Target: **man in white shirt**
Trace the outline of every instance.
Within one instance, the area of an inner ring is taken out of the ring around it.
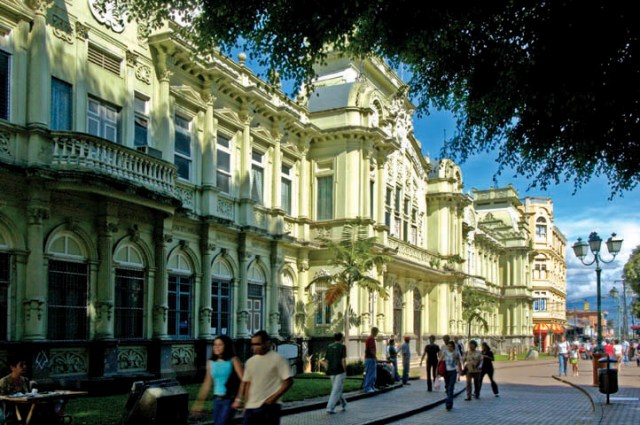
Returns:
[[[271,339],[266,331],[260,330],[251,339],[251,347],[254,355],[247,360],[239,393],[244,396],[244,425],[278,425],[280,422],[281,398],[293,384],[293,378],[291,370],[285,359],[277,353],[271,350]],[[232,406],[237,409],[242,400],[238,397]]]
[[[559,377],[563,372],[566,377],[567,375],[567,363],[568,363],[570,344],[566,341],[566,337],[563,334],[560,341],[556,343],[556,352],[558,356],[559,366]]]

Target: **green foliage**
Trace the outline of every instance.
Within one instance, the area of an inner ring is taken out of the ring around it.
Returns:
[[[344,225],[341,238],[338,240],[322,239],[333,256],[329,263],[331,269],[317,275],[310,282],[308,287],[319,285],[325,287],[325,300],[327,304],[332,305],[345,297],[345,301],[343,317],[348,317],[347,321],[343,320],[344,324],[345,336],[348,337],[349,327],[345,324],[353,322],[354,318],[350,303],[350,291],[357,286],[372,292],[376,292],[386,299],[388,296],[381,282],[370,275],[392,259],[389,255],[375,252],[376,238],[366,236],[366,228],[356,225]]]
[[[365,368],[364,363],[362,360],[356,360],[358,361],[347,363],[347,365],[346,372],[347,376],[362,376],[364,373]]]
[[[636,294],[640,294],[640,246],[637,246],[632,252],[631,256],[627,262],[624,266],[623,272],[626,283]]]
[[[413,98],[420,112],[427,113],[430,108],[449,109],[456,115],[458,130],[448,142],[443,153],[461,161],[478,152],[497,150],[498,174],[506,167],[511,167],[543,189],[552,184],[573,179],[577,187],[595,175],[606,174],[614,194],[635,187],[640,179],[640,151],[637,147],[640,88],[636,83],[640,67],[639,55],[640,31],[633,2],[583,2],[578,0],[517,2],[507,1],[462,5],[448,2],[431,2],[360,0],[356,2],[321,1],[199,0],[131,0],[127,5],[130,17],[153,24],[178,16],[185,25],[185,33],[204,53],[218,47],[227,53],[239,45],[266,70],[277,70],[282,78],[311,85],[317,64],[323,64],[332,50],[358,59],[373,55],[385,58],[393,65],[407,69]]]
[[[471,287],[465,286],[462,291],[462,314],[463,320],[467,323],[468,333],[468,339],[470,339],[470,329],[473,322],[478,322],[486,332],[488,329],[488,323],[484,317],[484,314],[491,313],[496,304],[496,300],[487,294]]]

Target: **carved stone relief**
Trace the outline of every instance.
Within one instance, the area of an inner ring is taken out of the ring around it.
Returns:
[[[51,25],[53,34],[58,38],[70,44],[73,44],[74,36],[74,32],[73,28],[69,22],[63,18],[57,15],[53,15],[52,18]]]
[[[134,346],[132,347],[120,347],[118,351],[117,357],[118,371],[141,371],[147,369],[147,352],[145,347]]]
[[[51,374],[55,375],[84,374],[88,372],[88,353],[83,349],[51,349],[49,360]]]

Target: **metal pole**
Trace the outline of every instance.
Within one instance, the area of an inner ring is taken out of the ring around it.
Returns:
[[[622,279],[623,291],[623,302],[624,306],[623,315],[623,333],[622,337],[626,339],[628,336],[628,312],[627,308],[626,289],[626,280]]]
[[[597,290],[597,351],[601,353],[603,349],[602,344],[602,330],[601,297],[601,270],[596,254],[596,260]]]

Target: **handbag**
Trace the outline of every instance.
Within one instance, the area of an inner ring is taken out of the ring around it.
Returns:
[[[444,377],[446,374],[446,365],[444,361],[445,360],[439,360],[437,366],[437,374],[440,376]]]

